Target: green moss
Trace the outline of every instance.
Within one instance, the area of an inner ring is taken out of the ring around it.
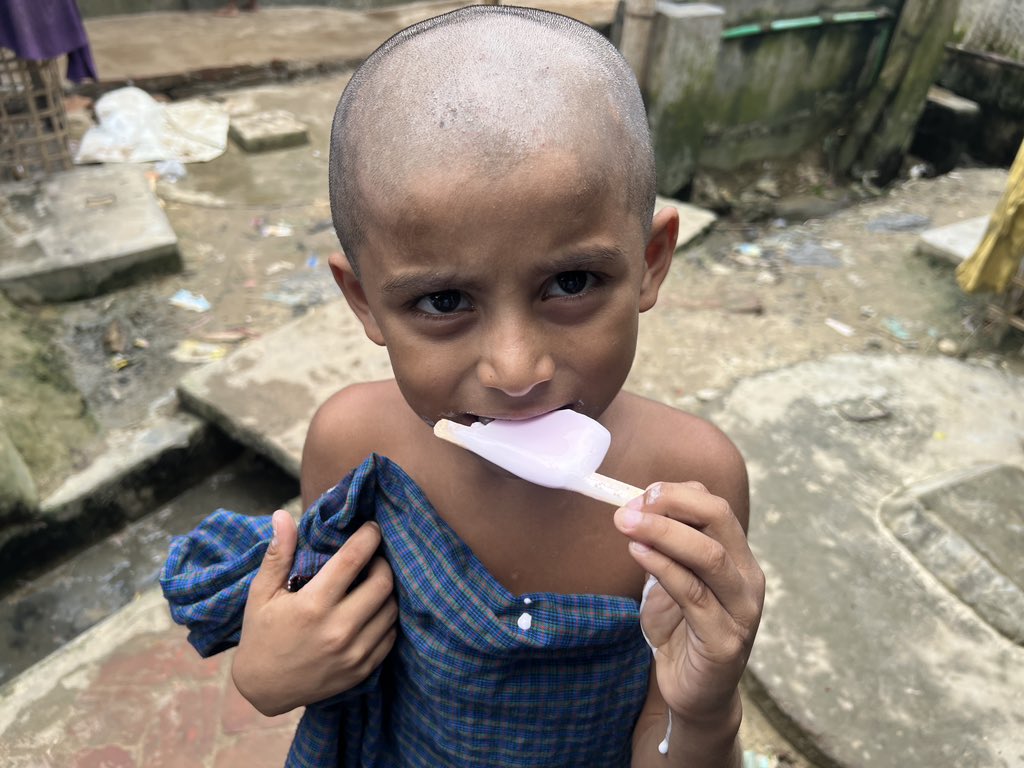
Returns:
[[[38,312],[19,309],[0,294],[0,348],[3,352],[4,365],[0,374],[0,401],[4,426],[43,493],[57,484],[73,465],[76,457],[97,434],[97,426],[87,411],[83,398],[69,377],[63,356],[52,340],[53,325]]]

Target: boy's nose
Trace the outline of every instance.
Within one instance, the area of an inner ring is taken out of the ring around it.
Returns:
[[[536,386],[551,379],[554,375],[555,365],[552,357],[537,340],[532,338],[520,328],[506,328],[503,332],[491,334],[487,342],[487,347],[478,364],[478,378],[484,386],[500,390],[509,396],[518,397],[526,395]]]

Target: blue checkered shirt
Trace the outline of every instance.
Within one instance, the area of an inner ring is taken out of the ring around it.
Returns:
[[[387,459],[373,455],[308,510],[299,526],[299,545],[291,577],[310,579],[356,528],[372,518],[381,526],[384,553],[394,572],[401,630],[391,654],[369,679],[348,692],[306,708],[286,761],[286,768],[520,766],[628,766],[630,761],[632,731],[646,694],[651,654],[639,629],[637,600],[614,596],[546,593],[512,594],[502,587],[434,510],[417,484],[399,467]],[[160,581],[174,620],[190,628],[189,640],[204,658],[238,643],[246,594],[272,535],[269,517],[251,517],[219,510],[188,535],[175,538]]]

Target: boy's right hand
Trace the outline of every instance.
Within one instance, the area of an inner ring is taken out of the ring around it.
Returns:
[[[289,513],[279,509],[273,516],[274,538],[251,585],[244,614],[241,636],[233,662],[232,675],[239,692],[264,715],[271,716],[345,692],[366,679],[391,650],[396,637],[398,610],[393,591],[393,573],[383,557],[374,556],[382,539],[377,523],[367,523],[360,527],[299,592],[287,592],[287,582],[296,546],[297,528]],[[352,589],[353,582],[368,564],[366,579]]]

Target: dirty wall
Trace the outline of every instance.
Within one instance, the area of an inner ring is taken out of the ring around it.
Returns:
[[[977,159],[1001,165],[1009,165],[1024,138],[1024,3],[1020,0],[962,0],[954,31],[954,39],[947,47],[944,61],[937,80],[938,84],[959,95],[976,102],[981,110],[979,128],[973,135],[969,150]]]
[[[847,120],[859,97],[873,84],[886,52],[890,34],[902,6],[901,0],[885,0],[873,2],[850,0],[723,0],[718,3],[725,11],[725,28],[714,82],[705,109],[706,135],[699,162],[703,167],[726,171],[755,160],[792,156],[808,148],[833,149],[834,134]],[[783,29],[763,29],[772,22]]]

